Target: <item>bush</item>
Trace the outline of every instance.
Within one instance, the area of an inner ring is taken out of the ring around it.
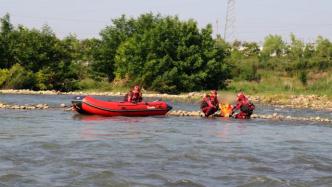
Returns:
[[[8,72],[8,75],[2,86],[2,88],[11,89],[33,89],[35,84],[35,79],[34,74],[30,71],[27,70],[20,65],[18,64],[14,64]]]
[[[53,76],[44,69],[41,70],[39,70],[35,75],[36,83],[35,85],[36,89],[40,90],[44,90],[53,89],[53,85],[49,83],[48,82],[49,76]]]
[[[257,59],[253,58],[253,59],[240,60],[242,61],[235,63],[233,68],[232,69],[232,77],[237,80],[258,81],[256,82],[260,81],[261,77],[261,76],[258,72],[258,64]]]
[[[0,69],[0,89],[2,87],[5,82],[8,78],[9,77],[9,73],[8,69]]]
[[[258,74],[257,69],[258,69],[256,65],[254,64],[249,65],[251,64],[247,65],[246,65],[241,68],[240,71],[241,72],[239,78],[243,80],[252,81],[259,81],[261,77],[260,78],[260,74]]]
[[[323,94],[332,95],[332,86],[331,88],[332,82],[332,75],[330,74],[329,76],[325,77],[323,77],[319,79],[313,83],[308,86],[308,90],[313,91],[311,92]]]
[[[78,89],[83,90],[101,90],[108,91],[113,89],[111,84],[107,81],[104,80],[98,81],[88,78],[82,80],[77,83]]]
[[[306,86],[307,84],[308,79],[307,74],[307,72],[305,71],[301,71],[299,74],[299,80],[301,81],[302,85]]]

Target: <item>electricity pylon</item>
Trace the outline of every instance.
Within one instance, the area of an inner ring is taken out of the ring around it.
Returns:
[[[235,9],[235,0],[228,0],[227,2],[226,19],[225,23],[224,38],[225,41],[229,41],[230,42],[235,40],[235,24],[236,20]]]

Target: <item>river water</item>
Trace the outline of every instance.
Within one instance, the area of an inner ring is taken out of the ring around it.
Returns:
[[[332,125],[309,122],[292,121],[242,120],[209,119],[188,117],[140,117],[136,118],[120,117],[107,118],[94,116],[84,116],[54,108],[47,110],[19,111],[15,110],[0,110],[0,186],[38,187],[55,186],[211,186],[332,186]],[[63,96],[0,95],[0,102],[24,104],[47,103],[51,106],[57,106],[61,103],[70,103],[72,96]],[[264,106],[258,106],[258,113],[267,113],[276,112],[286,114],[302,116],[309,116],[318,115],[331,118],[331,113],[322,111],[283,109]],[[183,103],[175,101],[168,101],[175,109],[198,110],[195,104]],[[109,98],[115,100],[120,98]]]

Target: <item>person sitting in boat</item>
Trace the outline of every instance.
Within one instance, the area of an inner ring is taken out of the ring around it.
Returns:
[[[129,97],[133,94],[132,88],[127,94],[125,94],[123,101],[126,102],[128,102]]]
[[[142,102],[142,94],[140,90],[140,88],[137,84],[136,86],[134,86],[133,90],[129,91],[129,92],[125,98],[126,100],[127,98],[127,102],[137,103],[138,102]]]
[[[250,117],[252,114],[255,108],[255,105],[251,102],[248,99],[244,94],[245,93],[240,92],[237,96],[237,102],[235,106],[233,108],[233,112],[238,111],[239,111],[234,117],[238,119],[250,119]]]
[[[201,108],[202,112],[206,115],[204,116],[207,117],[213,114],[217,111],[219,106],[219,102],[217,97],[217,93],[216,90],[213,90],[209,93],[211,94],[206,94],[203,99],[201,104]]]

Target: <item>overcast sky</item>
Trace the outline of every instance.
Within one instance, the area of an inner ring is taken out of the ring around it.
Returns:
[[[187,19],[192,18],[198,21],[200,28],[209,23],[213,24],[215,33],[217,29],[216,19],[219,19],[219,32],[223,35],[226,12],[226,8],[227,0],[117,0],[14,0],[0,0],[0,15],[1,17],[7,13],[11,15],[12,24],[22,24],[26,26],[39,28],[46,23],[52,28],[59,37],[64,37],[70,33],[74,33],[80,38],[97,37],[100,30],[111,23],[111,19],[116,18],[123,14],[131,16],[136,16],[147,12],[160,13],[163,15],[177,15],[182,19]],[[313,41],[319,34],[332,40],[332,0],[237,0],[235,14],[236,20],[235,34],[237,39],[251,41],[262,41],[267,34],[279,34],[288,39],[290,33],[294,33],[301,39],[305,41]]]

